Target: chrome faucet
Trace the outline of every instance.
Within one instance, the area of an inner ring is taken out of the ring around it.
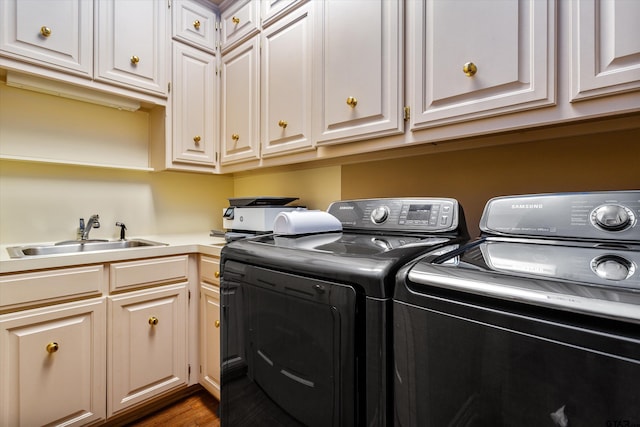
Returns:
[[[95,214],[90,217],[86,225],[85,226],[84,218],[80,218],[80,225],[79,230],[80,236],[80,240],[87,240],[90,232],[92,228],[100,228],[99,218],[99,214]]]

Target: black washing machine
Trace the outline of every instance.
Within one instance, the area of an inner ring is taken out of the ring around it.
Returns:
[[[386,198],[334,202],[327,211],[341,221],[343,231],[293,235],[267,235],[232,242],[223,248],[221,257],[222,351],[220,415],[222,426],[385,426],[391,423],[391,306],[395,275],[400,267],[419,255],[440,247],[468,240],[462,209],[456,200],[445,198],[417,198],[403,199]]]
[[[640,205],[640,191],[569,193],[500,197],[487,202],[481,221],[481,237],[459,249],[437,257],[410,263],[398,273],[393,305],[394,376],[395,404],[394,425],[399,426],[640,426]]]

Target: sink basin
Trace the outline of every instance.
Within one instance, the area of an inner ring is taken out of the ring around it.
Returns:
[[[32,245],[12,247],[7,248],[11,258],[21,258],[31,256],[53,255],[75,253],[134,248],[166,245],[167,244],[157,242],[139,239],[131,240],[103,241],[96,240],[82,241],[67,241],[52,245]]]

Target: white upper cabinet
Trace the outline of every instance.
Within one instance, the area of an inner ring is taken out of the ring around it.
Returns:
[[[555,104],[555,0],[476,0],[472,1],[412,0],[407,2],[409,74],[409,90],[412,130],[510,113]]]
[[[259,1],[253,0],[241,0],[232,4],[230,8],[222,11],[220,26],[221,30],[220,41],[223,52],[227,51],[241,43],[248,38],[258,33],[259,29]]]
[[[174,0],[173,6],[173,11],[172,30],[174,39],[204,50],[214,54],[216,47],[216,16],[214,11],[197,1],[191,0]]]
[[[313,142],[311,137],[312,79],[313,58],[312,41],[313,24],[310,13],[311,5],[306,5],[262,32],[261,74],[262,104],[261,112],[262,118],[262,157],[271,155],[313,148]]]
[[[102,0],[97,2],[98,54],[95,60],[96,75],[94,79],[114,84],[118,84],[157,94],[166,95],[168,90],[168,44],[169,40],[168,23],[168,2],[153,0]]]
[[[404,125],[402,117],[403,33],[403,2],[383,0],[357,0],[349,1],[327,0],[313,3],[318,7],[317,20],[319,30],[315,43],[318,74],[315,83],[314,110],[315,130],[314,134],[318,144],[345,142],[392,134],[402,133]]]
[[[260,155],[259,136],[260,114],[260,84],[259,37],[253,37],[236,48],[221,57],[221,88],[220,93],[221,105],[221,163],[230,163],[258,159]]]
[[[216,141],[215,128],[216,106],[216,95],[215,57],[210,54],[180,43],[173,43],[173,83],[171,96],[173,101],[172,109],[173,113],[173,161],[206,166],[215,166]]]
[[[262,7],[261,12],[261,19],[263,28],[269,25],[276,20],[285,15],[294,8],[310,0],[262,0],[261,3]]]
[[[93,2],[84,0],[1,0],[0,5],[0,53],[19,60],[91,78],[93,72]]]
[[[636,0],[582,0],[571,2],[572,11],[571,58],[572,62],[571,87],[571,100],[574,101],[640,89],[640,3]]]

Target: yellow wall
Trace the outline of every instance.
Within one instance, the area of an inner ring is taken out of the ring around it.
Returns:
[[[10,87],[0,83],[0,154],[13,158],[35,158],[43,160],[73,163],[104,165],[116,165],[132,168],[149,168],[149,113],[142,110],[131,112],[34,92]]]
[[[456,198],[461,202],[465,211],[470,233],[475,236],[479,232],[477,227],[484,205],[488,199],[495,196],[545,192],[610,190],[640,189],[640,129],[599,134],[589,137],[575,137],[435,154],[342,166],[342,197],[346,199],[366,197],[436,196]]]
[[[119,221],[126,223],[130,237],[162,233],[205,232],[222,227],[221,207],[227,205],[227,198],[233,194],[233,181],[231,177],[169,172],[158,173],[9,161],[0,161],[0,243],[30,243],[74,239],[80,216],[86,219],[93,214],[100,214],[101,228],[92,231],[90,236],[98,238],[117,238],[119,234],[114,222]]]
[[[329,204],[333,201],[341,199],[340,185],[341,179],[341,166],[335,166],[301,170],[278,172],[256,172],[237,175],[234,180],[234,197],[261,196],[276,196],[299,197],[299,200],[292,204],[304,205],[309,209],[315,209],[326,210]]]

